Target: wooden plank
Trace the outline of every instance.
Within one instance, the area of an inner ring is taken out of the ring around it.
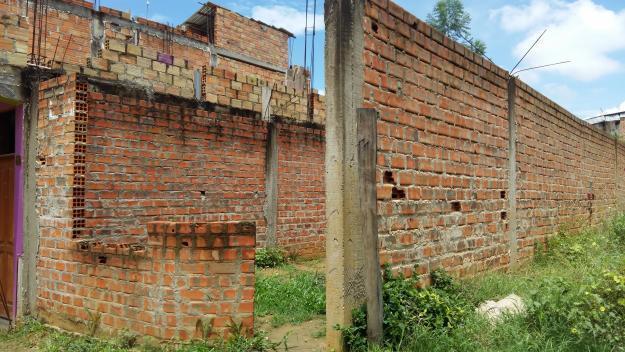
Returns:
[[[15,155],[4,155],[0,157],[0,278],[6,299],[9,306],[9,314],[11,314],[13,303],[14,267],[14,189],[14,181],[15,159]],[[4,308],[0,304],[0,316],[8,318]]]
[[[358,149],[359,181],[360,206],[362,222],[362,231],[365,259],[365,281],[367,297],[367,335],[370,342],[377,343],[381,341],[383,333],[383,313],[382,282],[379,255],[378,240],[376,182],[377,138],[377,113],[375,109],[358,109],[357,131]]]

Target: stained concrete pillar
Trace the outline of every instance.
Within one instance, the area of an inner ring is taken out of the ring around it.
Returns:
[[[36,313],[37,287],[37,260],[39,245],[39,219],[36,208],[37,198],[36,167],[38,163],[37,156],[38,151],[37,131],[39,107],[39,85],[37,81],[28,82],[30,90],[30,99],[24,104],[24,124],[23,128],[24,134],[24,194],[23,212],[24,236],[23,255],[19,258],[18,267],[18,318]]]
[[[364,41],[363,23],[364,11],[364,0],[331,0],[325,2],[326,41],[325,58],[326,92],[326,150],[325,169],[327,230],[326,239],[326,295],[327,346],[329,350],[343,351],[343,344],[341,333],[334,327],[351,325],[352,310],[366,301],[364,250],[361,233],[362,216],[359,207],[357,117],[357,109],[363,105],[364,65],[363,61]]]
[[[266,197],[263,209],[266,223],[266,247],[277,247],[277,218],[278,196],[278,130],[276,122],[270,122],[268,126],[266,147],[265,176],[266,183],[265,190]]]
[[[508,112],[509,134],[508,139],[509,143],[508,174],[508,192],[507,196],[508,200],[508,236],[510,259],[510,268],[515,269],[518,264],[517,228],[518,224],[516,199],[517,189],[516,185],[517,175],[516,149],[517,143],[516,103],[516,77],[510,77],[508,84]]]

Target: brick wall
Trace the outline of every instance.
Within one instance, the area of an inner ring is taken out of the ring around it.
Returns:
[[[278,199],[278,219],[277,223],[278,245],[306,257],[315,257],[325,252],[325,189],[324,185],[325,135],[323,130],[298,125],[280,124],[278,134],[278,185],[279,190]]]
[[[220,57],[216,68],[222,69],[226,71],[244,73],[251,76],[267,81],[275,82],[284,83],[285,79],[285,73],[268,70],[251,64],[239,61],[224,57]]]
[[[54,324],[70,329],[84,328],[83,323],[99,313],[104,331],[125,329],[163,339],[199,337],[195,327],[199,318],[212,320],[215,334],[224,335],[231,318],[251,331],[253,324],[254,249],[257,242],[263,245],[265,228],[263,213],[265,176],[266,124],[257,113],[167,96],[149,96],[145,91],[120,87],[111,82],[93,81],[86,76],[73,74],[43,82],[39,93],[37,199],[40,227],[39,261],[37,266],[38,288],[38,306],[41,316]],[[314,125],[296,124],[288,120],[276,122],[279,132],[279,183],[278,241],[283,247],[307,256],[323,253],[324,234],[323,175],[324,130]]]
[[[519,170],[517,181],[517,210],[519,214],[518,238],[521,257],[531,256],[535,242],[544,242],[547,235],[552,234],[563,228],[576,229],[591,223],[596,224],[606,217],[617,205],[617,180],[623,177],[623,170],[617,170],[617,146],[615,140],[608,138],[608,134],[591,127],[528,86],[521,83],[516,101],[517,107],[518,143],[517,161]]]
[[[507,144],[506,81],[501,72],[493,71],[487,75],[483,60],[475,61],[464,48],[439,35],[433,38],[429,27],[391,3],[377,1],[368,3],[364,24],[365,36],[365,86],[363,90],[366,107],[376,108],[380,113],[378,125],[378,191],[379,233],[383,247],[382,260],[393,264],[396,269],[410,275],[416,263],[420,274],[428,273],[431,267],[443,266],[462,275],[507,265],[508,259],[504,233],[506,224],[501,215],[506,207],[506,200],[501,193],[507,190]]]
[[[58,239],[65,245],[58,256],[43,258],[38,269],[39,279],[44,279],[39,291],[38,306],[40,316],[53,324],[73,330],[84,331],[87,323],[96,317],[100,318],[99,333],[110,334],[125,329],[137,334],[162,339],[178,339],[203,338],[204,332],[197,328],[200,321],[211,326],[210,337],[227,336],[233,323],[242,325],[244,335],[253,335],[255,229],[253,223],[226,222],[196,223],[153,222],[147,225],[149,236],[146,245],[126,245],[91,242],[77,242],[67,238]]]
[[[154,86],[161,91],[188,97],[193,96],[183,88],[192,89],[187,83],[177,82],[149,71],[155,69],[150,62],[136,58],[156,60],[158,53],[172,54],[180,63],[175,66],[191,70],[200,68],[211,63],[211,55],[206,38],[193,33],[141,18],[131,19],[129,13],[104,7],[92,13],[93,3],[81,1],[63,1],[65,6],[72,5],[70,10],[58,10],[54,2],[48,9],[47,35],[39,53],[45,57],[45,63],[51,62],[53,67],[59,67],[70,73],[79,73],[111,79],[130,80],[149,86],[151,81],[159,82]],[[288,65],[288,35],[279,30],[233,13],[225,9],[220,9],[223,18],[219,28],[224,47],[236,54],[241,54],[286,70]],[[24,1],[19,5],[14,1],[2,1],[0,5],[0,20],[3,25],[0,29],[3,35],[0,39],[0,63],[20,67],[26,66],[32,43],[32,29],[33,13],[31,5],[27,14]],[[232,70],[284,84],[285,73],[225,57],[220,57],[213,63],[219,68]],[[106,39],[116,40],[113,50],[108,50],[103,39],[100,50],[91,47],[98,44],[100,33],[94,32],[94,23],[101,20]],[[163,39],[166,32],[178,37],[168,45]],[[248,40],[250,36],[254,39],[248,43],[240,41]]]
[[[73,143],[60,150],[69,153],[62,160],[65,168],[50,169],[56,162],[50,161],[40,176],[40,182],[59,182],[53,175],[73,169],[64,184],[73,185],[74,179],[78,182],[74,189],[66,189],[67,201],[54,209],[66,211],[74,237],[104,239],[108,242],[134,243],[145,239],[147,223],[151,221],[251,221],[256,223],[259,245],[264,245],[266,226],[262,208],[265,201],[267,125],[256,112],[197,102],[168,96],[150,98],[145,92],[117,86],[113,82],[91,81],[85,76],[65,78],[72,89],[56,88],[64,96],[48,98],[39,105],[45,110],[41,112],[39,139],[42,147],[39,153],[41,160],[53,158],[58,148],[54,144],[58,132]],[[278,127],[278,241],[285,249],[307,256],[316,256],[323,252],[325,220],[323,173],[325,140],[323,127],[312,123],[297,123],[287,118],[275,121]],[[63,108],[70,116],[48,121],[43,116],[58,116]],[[78,94],[75,87],[77,79],[82,82]],[[42,96],[49,96],[54,90],[41,91]]]
[[[254,57],[277,66],[286,68],[288,65],[288,44],[289,34],[262,23],[240,15],[222,7],[216,7],[215,26],[215,44],[216,46]]]
[[[378,193],[379,233],[382,246],[382,261],[392,264],[395,270],[410,274],[416,264],[418,275],[442,266],[461,276],[509,266],[511,258],[511,235],[516,235],[520,261],[532,255],[534,245],[564,227],[576,229],[583,225],[595,224],[625,204],[616,187],[622,187],[623,169],[617,165],[617,149],[623,151],[609,136],[595,130],[520,81],[513,104],[516,112],[516,208],[510,208],[509,149],[508,73],[487,60],[445,37],[397,5],[387,0],[366,1],[364,23],[364,106],[379,110],[378,131]]]
[[[264,172],[266,124],[243,113],[216,108],[206,110],[172,101],[153,101],[91,91],[89,97],[90,120],[87,153],[87,183],[86,188],[87,226],[93,237],[145,235],[146,222],[157,220],[186,221],[257,221],[259,237],[263,237],[265,224],[262,215],[264,196]]]
[[[253,111],[259,113],[264,114],[262,100],[263,96],[262,87],[271,89],[268,94],[269,107],[268,111],[270,115],[302,122],[320,124],[325,124],[325,97],[314,92],[310,95],[305,91],[298,91],[285,85],[263,80],[253,76],[207,67],[203,68],[202,90],[205,101]]]

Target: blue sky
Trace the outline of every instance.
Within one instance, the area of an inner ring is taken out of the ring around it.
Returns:
[[[535,66],[568,60],[573,61],[568,64],[521,74],[521,78],[544,94],[580,117],[587,117],[606,112],[625,110],[625,0],[464,0],[465,6],[473,18],[472,26],[474,36],[485,41],[488,47],[487,54],[497,64],[505,69],[511,69],[525,51],[543,30],[547,28],[547,33],[522,64],[520,68]],[[247,16],[254,17],[274,25],[284,27],[295,33],[297,37],[293,44],[293,63],[302,65],[303,61],[303,39],[305,0],[213,0],[213,2]],[[198,0],[150,0],[149,18],[178,25],[199,7]],[[318,11],[315,70],[315,87],[323,90],[323,0],[317,0]],[[126,10],[130,9],[133,15],[146,16],[146,0],[101,0],[101,5]],[[436,0],[396,0],[399,4],[423,20],[433,7]],[[311,11],[313,0],[309,0]]]

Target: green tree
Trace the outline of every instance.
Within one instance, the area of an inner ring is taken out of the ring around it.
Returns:
[[[472,38],[470,31],[471,17],[465,9],[461,0],[438,0],[432,12],[427,17],[427,22],[436,29],[445,35],[457,41],[464,42],[468,44],[472,50],[481,55],[484,55],[486,51],[486,45],[482,40]]]

